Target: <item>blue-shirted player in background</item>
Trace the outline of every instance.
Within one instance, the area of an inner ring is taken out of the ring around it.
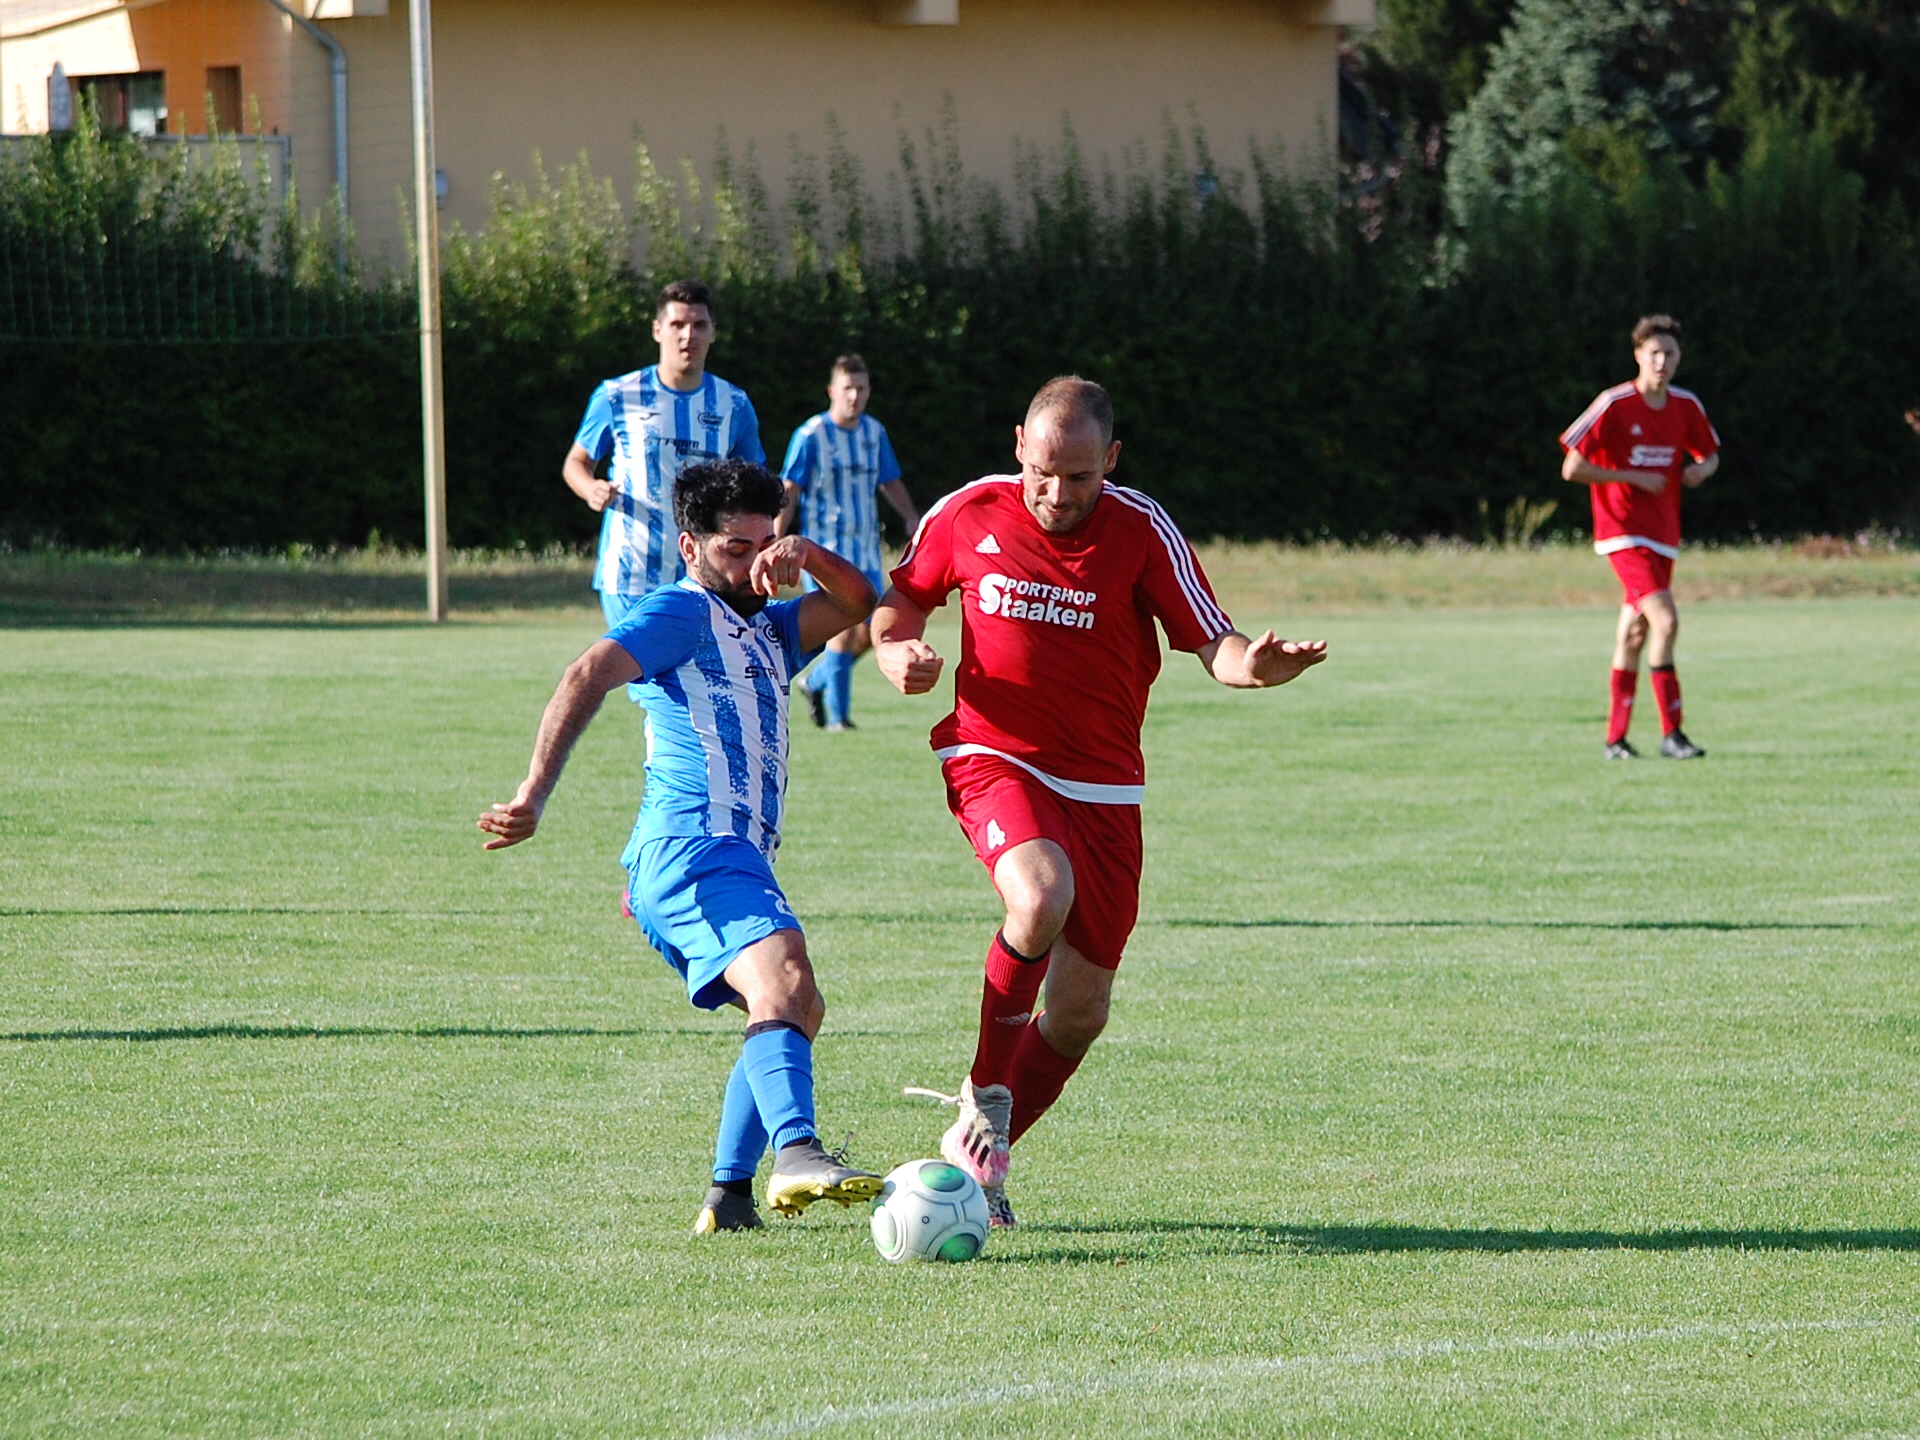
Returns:
[[[566,485],[603,517],[593,581],[610,627],[651,590],[674,583],[685,573],[673,523],[673,486],[679,474],[691,465],[731,458],[764,463],[756,414],[744,390],[705,372],[705,361],[716,334],[711,291],[698,280],[679,280],[661,290],[651,331],[660,348],[658,364],[603,382],[594,393],[562,469]],[[595,478],[599,463],[612,457],[606,480]]]
[[[781,534],[797,531],[850,559],[882,593],[886,588],[876,494],[883,495],[902,519],[909,538],[918,530],[919,515],[906,489],[885,427],[865,413],[870,396],[869,368],[858,354],[836,358],[828,382],[829,409],[805,422],[792,436],[783,467],[788,502],[780,523]],[[872,647],[869,627],[863,622],[830,640],[825,654],[799,685],[808,700],[813,722],[833,732],[850,728],[851,675],[860,655]]]
[[[725,1091],[711,1189],[696,1222],[695,1233],[760,1228],[751,1182],[769,1142],[777,1149],[767,1200],[777,1212],[794,1215],[816,1200],[865,1201],[880,1192],[881,1178],[852,1168],[820,1146],[815,1125],[811,1048],[824,1014],[802,932],[775,878],[770,861],[779,842],[787,770],[788,688],[791,678],[828,638],[867,618],[878,596],[855,566],[805,537],[774,535],[783,497],[781,482],[758,463],[728,461],[694,466],[679,475],[673,507],[687,578],[649,594],[567,669],[542,717],[528,773],[514,799],[479,817],[490,850],[530,838],[573,745],[613,688],[636,683],[647,712],[648,754],[643,804],[622,860],[629,873],[628,905],[649,940],[684,979],[692,1003],[708,1010],[730,1003],[748,1012],[744,1044]],[[805,573],[814,591],[793,601],[768,601]]]

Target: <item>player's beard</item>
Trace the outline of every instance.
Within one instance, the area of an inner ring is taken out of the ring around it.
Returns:
[[[749,588],[732,589],[721,575],[697,558],[688,568],[697,583],[714,594],[743,618],[750,618],[758,614],[766,605],[768,598]]]

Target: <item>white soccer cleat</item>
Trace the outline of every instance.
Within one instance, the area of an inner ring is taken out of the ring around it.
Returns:
[[[904,1093],[925,1095],[959,1107],[960,1114],[941,1140],[941,1156],[973,1178],[985,1190],[992,1192],[1004,1187],[1010,1164],[1011,1090],[999,1084],[975,1088],[970,1079],[964,1080],[958,1097],[916,1087],[909,1087]]]

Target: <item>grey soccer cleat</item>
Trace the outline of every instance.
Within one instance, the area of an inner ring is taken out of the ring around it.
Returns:
[[[1696,745],[1687,738],[1683,731],[1676,729],[1666,734],[1661,743],[1661,755],[1666,758],[1683,760],[1703,757],[1706,753],[1704,749]]]
[[[710,1190],[695,1223],[694,1235],[704,1235],[724,1232],[763,1229],[765,1225],[750,1197],[743,1196],[714,1185]]]
[[[815,1139],[784,1146],[776,1158],[768,1189],[768,1204],[782,1216],[795,1216],[818,1200],[832,1200],[844,1207],[872,1200],[883,1189],[882,1177],[846,1165],[843,1156],[826,1151]]]
[[[1634,759],[1639,757],[1639,753],[1625,738],[1607,743],[1605,750],[1605,758],[1612,760]]]

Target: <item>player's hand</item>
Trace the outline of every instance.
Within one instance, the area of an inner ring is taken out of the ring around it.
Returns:
[[[496,803],[478,818],[477,825],[480,830],[494,837],[485,843],[484,848],[490,850],[508,847],[531,837],[537,828],[545,803],[532,800],[527,793],[527,788],[524,784],[513,800],[505,803]]]
[[[876,645],[876,662],[885,677],[904,695],[924,694],[933,689],[940,676],[945,661],[921,639],[908,639]]]
[[[584,497],[591,510],[596,513],[603,512],[611,500],[615,492],[615,487],[610,481],[603,479],[595,479],[589,483]]]
[[[1696,488],[1708,478],[1711,472],[1703,463],[1694,463],[1685,467],[1681,474],[1682,483],[1688,488]]]
[[[799,585],[804,569],[804,562],[812,547],[812,542],[801,536],[789,535],[779,539],[755,556],[750,569],[750,586],[754,592],[771,598],[776,597],[783,588]]]
[[[1246,677],[1252,686],[1264,688],[1284,684],[1314,665],[1326,660],[1327,641],[1290,642],[1278,639],[1273,631],[1268,630],[1249,644],[1243,658]]]

